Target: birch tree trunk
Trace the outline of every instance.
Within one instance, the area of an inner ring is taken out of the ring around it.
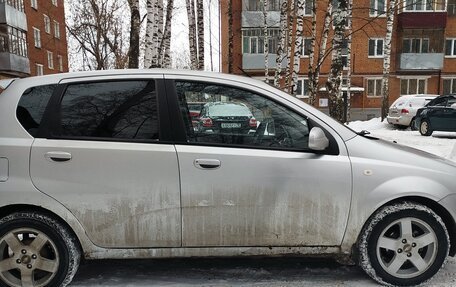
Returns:
[[[152,40],[153,44],[152,51],[152,62],[150,67],[153,68],[159,68],[161,60],[160,49],[161,42],[163,38],[163,0],[155,0],[154,12],[154,31]]]
[[[302,54],[303,48],[303,44],[304,22],[305,8],[306,0],[297,0],[297,17],[296,19],[297,23],[295,41],[294,54],[293,58],[293,62],[292,83],[291,81],[292,87],[291,91],[293,95],[296,95],[297,89],[298,76]],[[301,87],[304,89],[304,86]]]
[[[197,13],[198,39],[198,69],[200,70],[204,70],[205,66],[204,56],[205,52],[205,40],[204,36],[205,32],[204,21],[204,9],[203,0],[196,0],[197,6]]]
[[[339,4],[335,11],[333,19],[334,27],[334,37],[332,43],[332,59],[330,73],[326,85],[329,96],[329,115],[340,122],[343,122],[343,99],[341,90],[343,66],[342,53],[342,49],[345,33],[345,23],[347,15],[347,0],[339,0],[338,3]]]
[[[194,0],[186,0],[186,5],[188,18],[189,38],[190,57],[191,63],[191,69],[193,70],[197,70],[198,68],[197,44],[196,26],[195,11],[195,5]]]
[[[147,0],[146,6],[147,12],[147,22],[146,26],[145,45],[145,55],[144,64],[145,68],[150,68],[152,65],[153,49],[154,45],[153,38],[155,31],[158,28],[156,24],[155,17],[154,9],[156,5],[157,0]]]
[[[316,46],[317,24],[317,0],[311,0],[312,6],[312,11],[311,34],[311,39],[309,55],[308,75],[309,81],[309,95],[308,104],[314,106],[316,98],[317,91],[318,79],[316,84],[314,84],[315,70],[316,70],[315,63],[315,50]],[[308,3],[305,4],[308,5]]]
[[[392,37],[394,25],[394,20],[396,5],[396,0],[390,0],[390,1],[387,13],[387,28],[384,45],[384,59],[383,68],[382,91],[382,101],[381,116],[382,122],[386,117],[388,112],[389,104],[389,80],[391,61],[391,47]]]
[[[208,5],[209,9],[208,10],[208,19],[209,37],[209,41],[210,59],[210,70],[213,71],[214,71],[213,58],[213,53],[212,34],[212,0],[209,0]]]
[[[282,73],[282,63],[285,58],[284,50],[286,43],[287,31],[288,27],[287,22],[288,4],[288,0],[281,0],[280,23],[280,38],[278,43],[276,63],[277,64],[275,72],[274,85],[279,89],[281,85]]]
[[[287,61],[285,80],[285,84],[286,90],[290,93],[292,92],[293,88],[291,82],[291,67],[293,40],[293,31],[295,11],[295,0],[291,0],[289,10],[290,10],[288,14],[288,26],[287,30],[288,34],[288,43],[286,57]]]
[[[314,106],[317,95],[319,79],[321,71],[321,67],[327,55],[326,54],[328,40],[331,23],[331,19],[333,12],[333,8],[332,1],[328,1],[328,3],[325,16],[324,21],[321,44],[316,64],[312,74],[310,78],[310,98],[309,100]],[[316,7],[314,11],[316,15]],[[314,47],[311,49],[315,49],[315,45]],[[316,30],[316,25],[315,28]]]
[[[165,25],[163,29],[163,37],[161,41],[159,52],[160,57],[160,61],[159,65],[160,67],[169,68],[171,65],[170,49],[172,20],[174,4],[174,0],[168,0],[166,12],[166,16]]]
[[[233,17],[232,0],[227,0],[229,1],[228,6],[228,30],[229,35],[228,46],[228,73],[232,73],[233,71],[233,63],[234,59],[233,54],[233,44],[234,40],[233,23]]]
[[[268,4],[269,0],[263,0],[263,8],[264,26],[263,30],[264,34],[264,45],[265,65],[265,82],[268,83],[269,75],[269,42],[268,25],[267,21],[268,9]]]
[[[139,60],[140,44],[139,46],[140,38],[140,21],[139,0],[128,0],[129,5],[131,14],[130,21],[130,45],[128,54],[129,56],[129,60],[128,67],[130,68],[137,69],[139,66]]]
[[[348,0],[348,9],[347,24],[347,29],[346,31],[348,35],[347,38],[347,69],[348,67],[346,79],[347,81],[347,86],[346,109],[346,116],[343,120],[348,121],[350,120],[351,108],[351,79],[352,71],[351,73],[352,67],[351,55],[352,49],[352,33],[353,29],[352,24],[353,24],[352,20],[353,10],[353,0]]]

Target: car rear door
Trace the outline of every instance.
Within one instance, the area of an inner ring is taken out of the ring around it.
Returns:
[[[175,103],[173,119],[183,118],[175,122],[178,133],[176,147],[178,154],[181,179],[183,238],[183,246],[189,247],[216,246],[303,246],[322,245],[335,246],[341,244],[349,214],[352,185],[351,167],[343,142],[330,133],[332,149],[322,153],[310,151],[307,146],[309,127],[317,123],[258,93],[247,90],[245,86],[235,87],[228,81],[211,82],[197,77],[173,81],[173,76],[168,76],[167,91],[175,91],[170,100],[179,97],[179,103]],[[241,133],[222,130],[211,133],[200,133],[191,128],[191,120],[186,102],[202,101],[211,102],[234,102],[247,105],[259,124],[252,133]]]
[[[62,81],[54,93],[44,116],[44,124],[40,128],[39,135],[32,145],[30,170],[33,183],[38,189],[59,201],[75,215],[84,227],[90,239],[98,246],[107,247],[135,248],[144,247],[176,247],[181,245],[181,219],[178,165],[176,152],[172,143],[168,142],[169,123],[162,79],[162,75],[154,76],[134,76],[83,78]]]

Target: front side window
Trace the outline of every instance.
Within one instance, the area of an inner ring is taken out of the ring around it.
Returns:
[[[56,85],[46,85],[42,86],[39,86],[27,89],[22,96],[19,102],[16,113],[18,119],[21,124],[32,136],[36,136],[43,116],[48,103],[52,95]]]
[[[154,81],[120,81],[118,82],[109,82],[89,83],[69,85],[65,92],[61,104],[61,136],[67,137],[113,139],[158,140],[159,136],[157,97]]]
[[[383,57],[383,52],[384,40],[382,39],[369,39],[368,56],[371,57]]]
[[[426,92],[426,81],[427,80],[423,79],[409,78],[411,79],[401,79],[401,95],[421,94],[425,94]]]
[[[287,109],[271,100],[249,91],[220,85],[205,83],[176,81],[176,90],[180,100],[182,113],[187,127],[187,137],[189,143],[196,143],[229,146],[240,146],[277,149],[308,150],[308,142],[310,123],[306,118]],[[202,106],[197,114],[192,114],[190,108],[196,104]]]

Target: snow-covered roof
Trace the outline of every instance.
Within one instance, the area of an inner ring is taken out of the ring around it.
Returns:
[[[363,92],[366,90],[363,87],[353,86],[352,85],[350,91],[353,92]],[[327,90],[327,88],[326,87],[322,87],[318,90],[321,92],[326,92]],[[348,87],[347,86],[343,86],[342,89],[342,91],[346,92],[348,89]]]

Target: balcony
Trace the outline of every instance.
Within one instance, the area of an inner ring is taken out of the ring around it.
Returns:
[[[401,53],[400,56],[400,70],[438,70],[443,68],[444,57],[444,53]]]
[[[242,68],[246,70],[264,70],[265,68],[265,55],[263,54],[243,54]],[[275,54],[269,54],[268,58],[269,68],[274,68],[277,66],[276,63],[277,55]],[[282,68],[286,68],[286,60],[285,58],[283,62],[282,60]]]
[[[0,52],[0,71],[13,74],[14,75],[19,75],[30,74],[30,66],[29,59],[25,57],[20,56],[7,52]]]
[[[0,24],[6,24],[6,25],[14,27],[24,31],[27,31],[27,22],[25,13],[15,9],[4,2],[0,2]]]
[[[263,27],[264,25],[264,16],[262,11],[242,11],[242,28],[254,28]],[[280,27],[280,12],[278,11],[270,11],[268,12],[267,13],[267,23],[268,27]]]
[[[427,12],[423,12],[403,12],[398,15],[398,27],[404,29],[445,29],[447,22],[447,12],[443,11],[436,12],[432,11]]]

